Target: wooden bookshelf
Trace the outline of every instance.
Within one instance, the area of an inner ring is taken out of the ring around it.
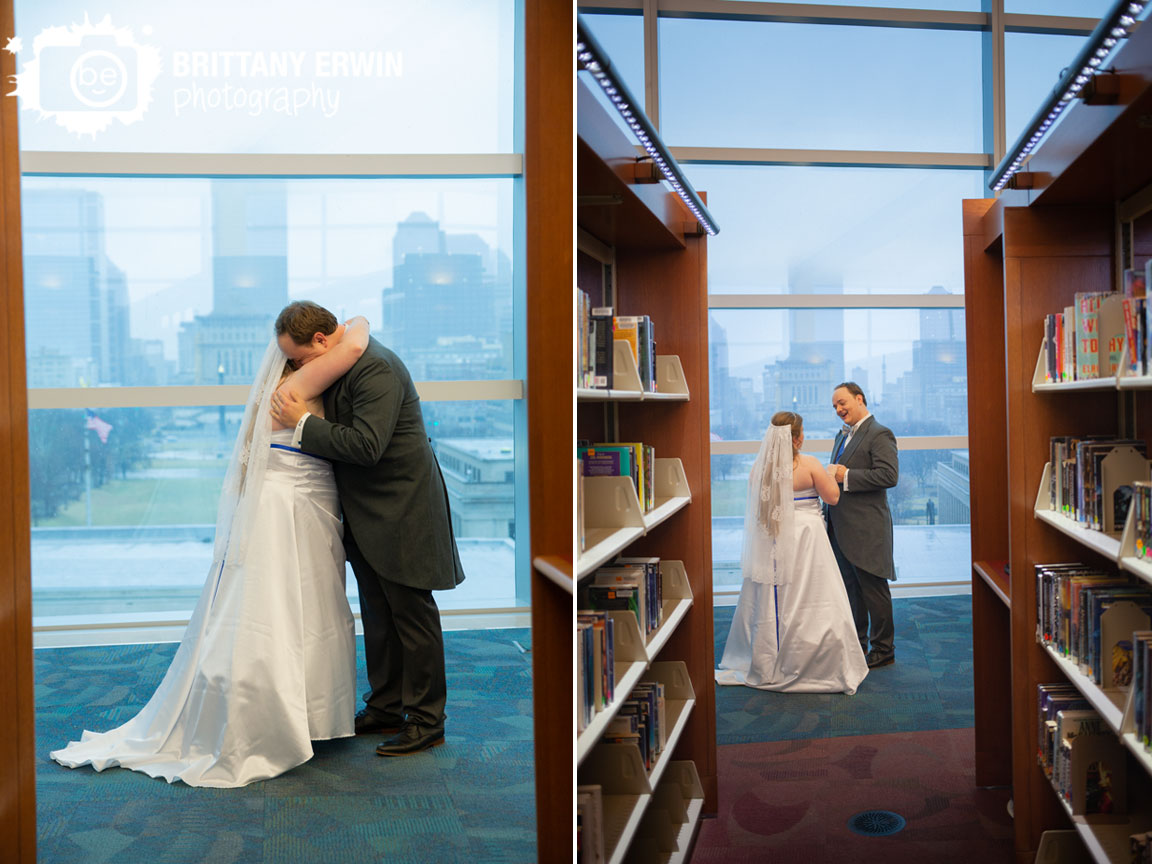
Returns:
[[[640,441],[655,446],[656,505],[644,514],[629,479],[584,477],[585,547],[578,551],[576,579],[588,578],[616,554],[661,557],[665,607],[662,627],[644,639],[629,612],[615,618],[618,703],[636,681],[661,680],[672,704],[668,747],[649,773],[632,763],[637,750],[599,740],[611,705],[577,736],[577,783],[600,783],[605,794],[606,860],[688,861],[701,817],[717,810],[715,703],[712,612],[710,470],[708,388],[706,239],[686,207],[662,184],[635,182],[636,150],[582,80],[577,83],[577,161],[578,287],[590,294],[593,306],[613,306],[617,315],[650,315],[657,344],[657,394],[642,392],[626,346],[610,390],[577,390],[577,438],[595,441]]]
[[[1103,691],[1064,658],[1037,643],[1034,564],[1070,561],[1123,568],[1145,579],[1152,578],[1152,566],[1134,558],[1128,536],[1089,531],[1052,510],[1043,492],[1051,436],[1094,433],[1148,438],[1152,415],[1147,379],[1115,378],[1069,386],[1036,382],[1037,347],[1042,341],[1044,315],[1069,306],[1076,291],[1117,289],[1123,269],[1152,256],[1152,167],[1142,126],[1152,111],[1152,26],[1139,28],[1112,61],[1123,81],[1123,95],[1118,105],[1073,104],[1025,166],[1034,181],[1031,189],[1006,191],[1000,198],[964,201],[963,215],[969,398],[969,430],[973,576],[973,618],[977,784],[1012,786],[1017,862],[1032,862],[1045,830],[1076,828],[1095,862],[1121,862],[1120,835],[1152,828],[1152,816],[1140,802],[1152,801],[1152,762],[1126,731],[1124,694]],[[1072,817],[1037,764],[1036,688],[1039,683],[1069,681],[1094,703],[1131,752],[1128,766],[1130,819]]]
[[[556,3],[529,2],[524,5],[525,115],[524,174],[525,218],[532,227],[525,235],[527,285],[526,304],[528,479],[531,529],[517,540],[530,543],[533,701],[536,838],[536,861],[546,864],[571,861],[571,845],[555,842],[572,831],[574,799],[571,737],[566,733],[573,716],[573,642],[569,635],[573,612],[573,556],[572,507],[574,481],[565,445],[573,423],[571,391],[559,383],[570,380],[573,348],[570,281],[573,262],[572,180],[571,155],[573,132],[570,93],[573,34],[571,9]]]

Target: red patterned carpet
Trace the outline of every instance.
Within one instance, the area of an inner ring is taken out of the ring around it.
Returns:
[[[719,747],[719,817],[703,821],[692,861],[696,864],[755,862],[886,864],[958,862],[985,864],[1006,864],[1012,860],[1012,825],[1006,811],[1008,790],[983,791],[974,787],[973,732],[971,728],[727,745]],[[900,815],[906,823],[902,830],[888,836],[861,836],[847,826],[852,817],[865,810],[887,810]]]

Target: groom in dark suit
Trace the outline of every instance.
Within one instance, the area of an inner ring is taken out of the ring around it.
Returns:
[[[296,429],[293,443],[305,451],[332,460],[344,521],[344,545],[358,584],[370,691],[364,697],[367,706],[356,716],[356,732],[391,735],[375,751],[382,756],[406,755],[443,743],[446,695],[444,648],[439,613],[432,591],[455,588],[464,578],[452,530],[446,487],[424,426],[418,395],[404,363],[391,351],[372,338],[357,363],[323,395],[325,418],[314,417],[294,394],[276,394],[271,411],[279,423]],[[328,310],[307,301],[289,303],[275,322],[280,347],[292,362],[303,365],[338,344],[345,330]]]
[[[866,397],[855,382],[844,382],[833,391],[833,408],[845,425],[834,440],[832,459],[826,470],[843,488],[838,504],[827,508],[829,538],[843,577],[861,645],[870,669],[894,663],[894,625],[889,580],[895,580],[892,519],[887,500],[887,490],[898,483],[898,455],[895,437],[889,429],[879,424],[867,409]]]

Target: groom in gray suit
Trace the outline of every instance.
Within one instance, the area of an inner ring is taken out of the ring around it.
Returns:
[[[833,408],[845,425],[835,438],[831,463],[827,466],[828,474],[842,486],[842,492],[838,504],[827,508],[829,538],[843,577],[861,645],[870,669],[894,663],[894,625],[889,580],[895,580],[892,519],[887,500],[887,490],[898,483],[898,455],[895,437],[889,429],[879,424],[867,409],[866,397],[855,382],[844,382],[833,391]]]
[[[393,352],[372,339],[355,365],[323,394],[325,418],[314,417],[294,394],[275,394],[272,415],[283,425],[296,428],[293,443],[305,451],[332,460],[344,522],[344,546],[358,583],[370,691],[364,695],[366,706],[356,717],[356,734],[377,733],[390,735],[375,751],[382,756],[408,755],[444,742],[446,676],[440,616],[431,590],[452,589],[465,578],[452,531],[446,488],[424,426],[419,397],[405,366]],[[304,364],[337,344],[345,331],[325,308],[306,301],[289,304],[277,318],[276,331],[280,347],[293,363]]]

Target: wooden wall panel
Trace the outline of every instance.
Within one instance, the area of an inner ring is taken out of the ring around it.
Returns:
[[[20,210],[20,186],[16,99],[0,99],[0,259],[3,263],[2,305],[4,334],[3,360],[0,364],[0,506],[0,691],[5,707],[0,716],[0,860],[14,864],[31,864],[35,861],[36,821],[34,757],[34,716],[28,495],[27,410]],[[0,35],[5,41],[15,33],[11,0],[0,1]],[[16,71],[13,53],[0,52],[0,74],[6,82]]]
[[[571,92],[573,74],[574,26],[572,5],[554,0],[529,0],[525,7],[525,160],[528,372],[526,386],[529,438],[529,491],[531,503],[531,557],[557,556],[571,565],[573,558],[573,324],[573,134]],[[536,796],[538,861],[545,862],[571,861],[574,824],[573,773],[573,596],[535,571],[532,575],[532,629]]]
[[[996,203],[991,200],[971,200],[963,203],[965,274],[965,316],[969,390],[969,485],[972,562],[1000,562],[1009,559],[1007,494],[1003,484],[1007,471],[1006,391],[1004,383],[1005,344],[1003,282],[1003,260],[998,249],[987,251],[986,216]],[[1011,711],[1010,612],[997,593],[974,573],[972,591],[975,767],[977,786],[1011,786]]]

